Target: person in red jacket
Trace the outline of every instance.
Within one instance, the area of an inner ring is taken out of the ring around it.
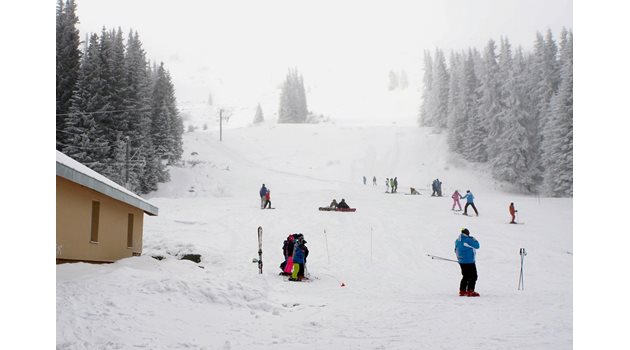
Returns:
[[[515,210],[514,204],[515,203],[511,202],[509,208],[509,212],[512,218],[510,224],[516,224],[515,219],[515,212],[516,214],[517,210]]]
[[[265,195],[265,207],[263,208],[271,208],[270,194],[270,190],[268,188],[267,191]]]

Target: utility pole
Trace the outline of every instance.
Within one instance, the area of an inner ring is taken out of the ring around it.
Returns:
[[[129,180],[129,175],[130,169],[129,171],[130,165],[130,139],[128,135],[126,138],[126,147],[125,166],[125,187],[128,188]]]

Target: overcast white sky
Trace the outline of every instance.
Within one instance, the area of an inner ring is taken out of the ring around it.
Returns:
[[[205,102],[210,91],[218,99],[239,96],[240,101],[259,100],[271,95],[284,78],[289,67],[297,67],[304,77],[307,86],[323,89],[356,89],[372,87],[385,88],[389,69],[405,69],[415,83],[421,74],[423,50],[438,47],[447,50],[474,47],[482,48],[489,38],[497,39],[504,34],[515,45],[531,48],[536,32],[550,28],[556,37],[563,26],[573,28],[572,0],[502,0],[330,1],[326,0],[308,1],[265,0],[199,1],[114,0],[102,1],[77,0],[80,31],[85,38],[85,33],[120,27],[126,32],[131,28],[138,31],[149,58],[164,62],[172,75],[177,92],[178,102],[182,105]]]

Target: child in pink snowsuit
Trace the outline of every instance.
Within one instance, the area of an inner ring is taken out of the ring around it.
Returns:
[[[461,197],[457,189],[455,191],[452,196],[453,202],[452,210],[456,210],[455,209],[456,204],[459,208],[459,212],[460,211],[462,210],[461,205],[459,200]]]

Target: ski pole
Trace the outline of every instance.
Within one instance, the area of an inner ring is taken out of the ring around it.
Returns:
[[[520,253],[521,259],[521,264],[519,281],[518,290],[524,290],[523,270],[524,257],[527,255],[525,248],[520,248],[519,255]]]
[[[437,256],[431,255],[432,254],[428,254],[426,255],[432,258],[430,259],[433,259],[449,261],[458,263],[458,261],[456,260],[449,259]]]
[[[371,241],[370,260],[372,264],[373,261],[372,257],[373,255],[373,227],[371,227]]]
[[[327,238],[326,231],[324,228],[324,233],[326,245],[327,254],[328,260],[328,264],[330,264],[330,258],[329,254]]]

